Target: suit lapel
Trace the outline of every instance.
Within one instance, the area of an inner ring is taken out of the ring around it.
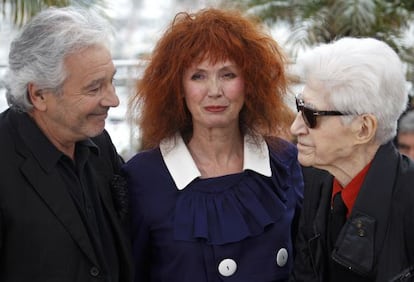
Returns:
[[[120,224],[120,219],[119,219],[114,206],[113,198],[111,189],[108,185],[108,183],[100,183],[97,187],[100,198],[104,209],[107,216],[109,220],[108,221],[110,225],[117,242],[121,242],[122,252],[124,253],[128,252],[127,247],[122,243],[126,241],[124,231]],[[102,180],[107,179],[101,175],[111,175],[114,173],[111,168],[107,166],[105,162],[100,161],[96,161],[96,166],[93,168],[97,170],[94,172],[98,174],[97,180],[98,179]]]
[[[33,188],[42,199],[51,211],[65,227],[65,228],[80,248],[93,263],[97,264],[97,259],[84,224],[78,211],[74,204],[72,199],[60,177],[55,169],[44,169],[35,157],[41,153],[35,139],[39,134],[34,126],[32,121],[27,114],[10,111],[9,115],[10,121],[13,126],[11,130],[16,148],[17,152],[25,159],[21,166],[21,171]],[[31,140],[27,144],[25,140]],[[45,146],[42,142],[40,145]]]
[[[327,231],[327,225],[330,207],[331,205],[330,201],[331,199],[332,189],[333,177],[329,175],[324,180],[320,185],[320,201],[315,218],[314,228],[316,232],[320,233],[322,238],[323,242],[326,242],[327,236],[326,229]],[[325,249],[327,247],[323,244]]]
[[[120,223],[120,219],[117,214],[115,209],[113,200],[113,196],[111,195],[113,187],[109,187],[107,182],[107,178],[103,177],[105,175],[112,175],[114,172],[110,164],[104,161],[100,160],[95,160],[94,173],[98,174],[96,178],[103,182],[97,185],[98,192],[102,203],[103,208],[108,219],[111,229],[113,232],[114,239],[117,244],[116,246],[118,253],[120,261],[120,267],[122,268],[121,275],[126,279],[130,280],[131,274],[132,264],[131,247],[132,246],[128,245],[129,239],[125,235],[125,231]],[[107,148],[101,148],[101,153]],[[97,156],[91,156],[93,158]],[[105,156],[104,159],[108,159]]]
[[[26,177],[38,194],[44,201],[51,211],[65,227],[65,228],[80,248],[89,258],[93,262],[97,265],[97,260],[87,232],[77,209],[75,206],[71,197],[66,189],[64,184],[55,170],[49,174],[47,174],[42,170],[34,159],[28,158],[21,168],[22,172]]]
[[[309,245],[311,249],[310,254],[314,263],[315,263],[315,268],[321,270],[319,275],[323,276],[326,271],[327,271],[326,267],[327,263],[325,253],[327,253],[327,226],[328,218],[330,207],[330,203],[332,188],[333,177],[327,173],[322,175],[322,177],[315,177],[313,183],[309,184],[307,187],[314,189],[318,189],[318,193],[312,193],[312,197],[314,197],[316,211],[313,223],[313,230],[314,236],[309,241]]]

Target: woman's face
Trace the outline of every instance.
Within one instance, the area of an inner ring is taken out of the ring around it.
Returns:
[[[244,81],[239,68],[234,62],[227,60],[218,62],[213,64],[210,60],[206,59],[197,64],[194,64],[185,71],[183,79],[184,93],[185,102],[192,115],[193,124],[194,128],[199,127],[208,129],[219,128],[227,128],[237,126],[238,128],[239,115],[244,103],[245,92],[244,87]]]
[[[312,128],[308,128],[304,121],[301,113],[299,111],[291,127],[291,133],[297,137],[298,159],[301,164],[305,166],[312,166],[330,171],[335,168],[342,167],[344,163],[349,163],[354,157],[353,153],[355,152],[354,148],[355,142],[351,126],[343,123],[340,116],[318,116],[316,122],[316,127]],[[329,106],[327,101],[328,95],[322,88],[313,86],[312,88],[306,85],[300,98],[304,101],[306,106],[315,110],[336,110]]]

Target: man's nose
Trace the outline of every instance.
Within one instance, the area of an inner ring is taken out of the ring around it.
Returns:
[[[103,106],[113,107],[117,107],[118,106],[120,102],[115,90],[116,89],[112,86],[113,87],[108,87],[107,91],[106,91],[102,101]]]

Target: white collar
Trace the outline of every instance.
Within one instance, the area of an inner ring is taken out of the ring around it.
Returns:
[[[181,136],[182,135],[176,134],[175,137],[163,140],[160,145],[161,154],[168,169],[178,189],[181,190],[185,188],[190,182],[201,175],[190,153]],[[251,136],[246,135],[244,139],[244,153],[243,170],[252,170],[265,176],[271,177],[270,159],[268,146],[262,137],[259,137],[257,145]]]

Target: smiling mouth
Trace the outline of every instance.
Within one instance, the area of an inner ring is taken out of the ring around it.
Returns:
[[[94,113],[90,115],[98,118],[106,119],[108,115],[106,112],[104,113]]]

